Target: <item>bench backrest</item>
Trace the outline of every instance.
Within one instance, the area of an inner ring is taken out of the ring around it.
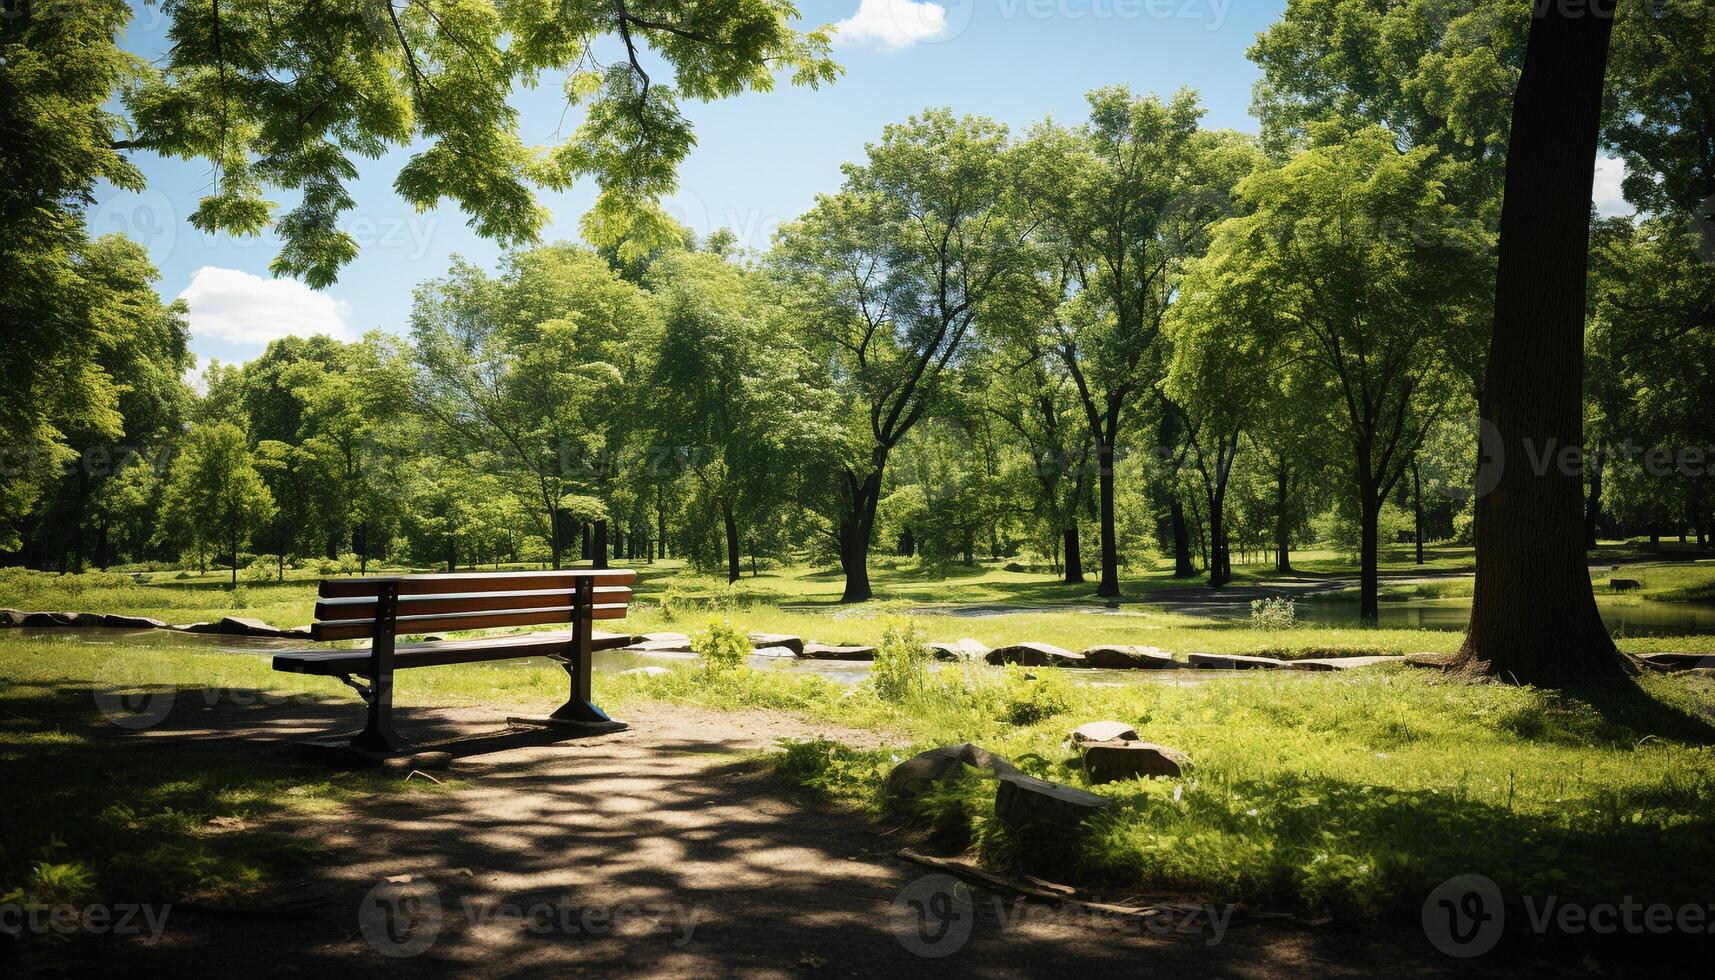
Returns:
[[[561,623],[624,618],[636,573],[629,569],[573,570],[360,577],[322,580],[311,631],[312,640],[325,641],[371,637],[380,632],[399,634]]]

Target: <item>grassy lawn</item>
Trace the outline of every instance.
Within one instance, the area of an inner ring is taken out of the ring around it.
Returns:
[[[1189,894],[1351,920],[1408,920],[1430,888],[1456,873],[1485,873],[1510,897],[1555,894],[1564,900],[1704,902],[1715,890],[1715,687],[1705,678],[1647,677],[1636,687],[1564,693],[1456,682],[1402,667],[1338,674],[1200,676],[1197,684],[1076,685],[1064,672],[935,668],[914,695],[889,703],[864,684],[853,691],[816,676],[743,669],[716,675],[685,665],[659,677],[597,676],[596,698],[614,710],[644,700],[769,708],[886,733],[890,748],[860,752],[829,741],[789,745],[774,757],[781,776],[802,790],[883,813],[880,780],[896,760],[924,747],[971,740],[998,751],[1036,775],[1083,786],[1063,739],[1076,723],[1113,718],[1191,754],[1196,766],[1185,779],[1123,782],[1092,788],[1116,803],[1084,836],[1062,848],[1024,852],[992,818],[993,784],[977,779],[956,785],[914,814],[987,858],[1132,893]],[[299,841],[249,827],[273,815],[361,801],[377,791],[459,792],[456,781],[443,786],[182,751],[149,750],[134,736],[98,727],[94,688],[172,690],[184,706],[200,697],[275,694],[350,699],[337,681],[272,673],[264,658],[189,651],[154,652],[145,663],[74,639],[0,638],[0,745],[10,782],[33,792],[5,794],[0,813],[9,829],[0,858],[0,892],[170,900],[253,891],[315,854]],[[472,665],[401,673],[399,703],[538,709],[562,697],[564,675],[553,666]]]
[[[699,629],[712,611],[724,613],[751,629],[794,634],[829,643],[875,643],[888,617],[915,614],[933,640],[972,637],[993,647],[1031,639],[1078,650],[1099,643],[1151,644],[1174,652],[1247,653],[1289,657],[1368,653],[1451,652],[1460,643],[1458,630],[1373,628],[1335,623],[1302,624],[1293,630],[1268,632],[1250,629],[1246,623],[1176,613],[1142,600],[1151,593],[1198,584],[1158,569],[1123,579],[1126,598],[1113,609],[1094,597],[1094,585],[1067,586],[1045,573],[1007,571],[995,562],[932,572],[878,558],[873,574],[877,601],[846,607],[837,603],[843,580],[837,572],[798,567],[768,570],[728,587],[723,577],[701,575],[672,560],[638,566],[638,599],[625,626],[636,632]],[[317,576],[310,570],[289,571],[285,582],[245,582],[230,591],[223,573],[150,573],[140,582],[119,574],[63,575],[0,569],[0,607],[149,615],[176,623],[218,619],[225,615],[252,616],[279,626],[301,625],[311,619]],[[1706,599],[1715,588],[1715,561],[1629,565],[1621,575],[1643,580],[1643,592],[1602,598],[1604,602],[1630,602],[1636,597],[1682,601]],[[1429,566],[1415,566],[1407,548],[1388,551],[1384,571],[1397,576],[1470,570],[1469,548],[1433,549]],[[1633,653],[1663,650],[1715,652],[1715,635],[1622,637],[1621,647]],[[1384,597],[1395,600],[1469,595],[1469,578],[1385,586]],[[1331,552],[1301,552],[1293,558],[1302,578],[1350,576],[1352,562]],[[1259,584],[1275,577],[1270,564],[1236,565],[1238,585]],[[1629,558],[1637,555],[1613,545],[1596,560]]]

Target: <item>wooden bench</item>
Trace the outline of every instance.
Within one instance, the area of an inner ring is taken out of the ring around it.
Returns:
[[[540,657],[556,659],[569,673],[571,691],[567,702],[546,717],[514,718],[517,723],[566,727],[594,733],[625,729],[590,701],[590,677],[593,651],[627,646],[630,636],[593,633],[593,621],[624,618],[632,593],[633,570],[616,569],[507,573],[483,573],[323,579],[310,636],[315,642],[368,638],[369,649],[324,648],[278,653],[272,663],[278,671],[337,677],[358,691],[368,707],[365,729],[347,737],[309,742],[317,748],[348,748],[369,753],[394,753],[408,748],[392,724],[393,674],[400,669]],[[568,625],[565,631],[516,633],[460,640],[397,644],[397,635],[561,623]]]

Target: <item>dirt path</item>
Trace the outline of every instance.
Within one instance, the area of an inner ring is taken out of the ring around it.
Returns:
[[[749,754],[786,737],[821,735],[873,746],[874,733],[831,730],[775,714],[651,706],[624,712],[630,732],[559,742],[541,733],[508,733],[500,713],[476,709],[405,712],[405,730],[419,739],[453,738],[454,774],[469,785],[447,793],[397,796],[294,822],[287,828],[319,843],[339,859],[303,870],[302,880],[251,909],[175,909],[159,944],[81,945],[60,967],[73,976],[88,970],[173,976],[294,973],[304,976],[399,974],[538,977],[565,973],[705,977],[982,975],[1000,977],[1050,976],[1281,977],[1458,976],[1544,970],[1541,964],[1489,960],[1475,965],[1438,957],[1420,936],[1308,930],[1236,920],[1220,932],[1208,921],[1179,921],[1180,932],[1156,933],[1119,920],[1057,914],[1053,908],[945,886],[893,855],[905,840],[856,816],[790,797]],[[160,741],[155,751],[189,751],[285,762],[290,739],[309,729],[355,720],[354,713],[299,704],[198,712],[197,725],[115,736]],[[955,901],[955,916],[919,920],[912,899],[938,914]],[[388,915],[391,900],[406,913]]]

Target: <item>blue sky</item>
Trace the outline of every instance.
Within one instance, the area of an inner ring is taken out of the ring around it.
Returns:
[[[1085,91],[1115,82],[1164,95],[1186,85],[1199,90],[1208,109],[1207,126],[1255,130],[1248,111],[1257,69],[1244,56],[1256,34],[1281,15],[1286,0],[882,0],[800,0],[809,24],[844,22],[835,51],[846,75],[820,92],[789,87],[688,107],[699,143],[681,171],[681,191],[668,201],[670,211],[701,234],[729,226],[746,247],[765,248],[774,229],[808,207],[816,193],[837,188],[840,163],[859,158],[884,125],[930,105],[986,115],[1019,129],[1050,114],[1065,122],[1081,120]],[[372,328],[404,330],[415,284],[443,273],[455,253],[492,268],[500,249],[473,233],[455,205],[420,214],[395,196],[390,185],[409,149],[361,164],[361,176],[352,189],[357,205],[343,225],[363,247],[337,284],[319,293],[291,280],[271,280],[266,269],[276,242],[204,235],[185,221],[210,182],[207,165],[139,155],[150,188],[138,195],[106,189],[90,216],[92,232],[122,231],[146,243],[162,274],[160,290],[168,298],[184,296],[191,307],[192,347],[201,360],[246,361],[277,335],[325,332],[351,339]],[[526,142],[552,143],[576,128],[577,114],[565,110],[558,78],[546,78],[540,87],[515,93]],[[594,194],[587,182],[565,193],[543,195],[555,218],[544,239],[573,239]],[[152,59],[165,49],[159,9],[134,3],[137,14],[124,42],[128,49]]]

